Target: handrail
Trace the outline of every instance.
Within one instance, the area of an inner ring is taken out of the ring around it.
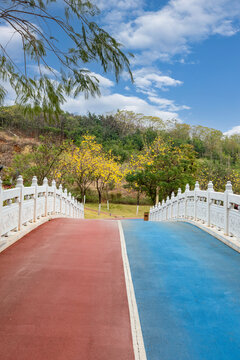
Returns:
[[[211,181],[210,180],[207,190],[200,190],[199,183],[196,182],[194,190],[190,191],[190,187],[187,183],[185,191],[186,192],[182,193],[180,187],[176,196],[173,192],[170,199],[168,196],[165,202],[164,200],[150,209],[150,215],[149,217],[150,221],[164,221],[168,220],[170,221],[176,219],[199,221],[209,227],[215,228],[220,231],[223,231],[225,236],[234,236],[240,240],[240,195],[233,194],[231,181],[227,181],[225,192],[215,192]]]
[[[36,176],[33,177],[31,186],[27,187],[24,186],[21,174],[17,179],[16,188],[4,190],[2,186],[2,181],[0,177],[0,236],[8,236],[13,231],[20,231],[23,227],[29,223],[35,223],[39,219],[53,215],[54,216],[63,216],[75,218],[84,218],[84,206],[75,199],[67,189],[63,190],[61,185],[57,189],[55,179],[49,187],[47,178],[44,178],[43,185],[38,185]]]

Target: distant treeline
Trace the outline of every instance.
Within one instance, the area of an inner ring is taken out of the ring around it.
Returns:
[[[18,106],[0,107],[0,126],[3,128],[9,128],[23,131],[27,135],[36,137],[49,133],[53,133],[58,137],[64,139],[72,139],[76,145],[82,141],[83,136],[87,133],[95,136],[98,143],[101,143],[106,150],[111,149],[115,156],[120,156],[122,162],[128,161],[131,155],[142,150],[144,146],[153,143],[157,136],[161,135],[163,139],[171,138],[177,146],[184,144],[192,144],[196,153],[198,158],[204,158],[215,161],[218,161],[228,167],[233,167],[240,168],[240,135],[224,136],[222,132],[218,130],[198,125],[192,126],[172,120],[165,122],[158,118],[145,116],[126,111],[120,111],[116,114],[112,115],[98,115],[89,113],[83,116],[66,113],[62,114],[57,122],[49,124],[42,115],[31,118],[25,116],[23,110]]]
[[[83,139],[86,134],[94,136],[96,142],[102,145],[104,151],[109,152],[118,159],[117,161],[124,165],[128,165],[132,157],[137,156],[143,152],[146,147],[150,148],[157,138],[161,138],[165,143],[172,142],[172,149],[187,145],[191,145],[194,151],[198,169],[194,174],[194,178],[199,180],[202,186],[206,187],[208,181],[213,180],[216,190],[223,190],[227,180],[231,180],[234,184],[236,193],[240,191],[240,135],[224,136],[222,132],[218,130],[201,126],[192,126],[172,120],[168,121],[163,121],[156,117],[146,116],[127,111],[119,111],[115,114],[99,115],[89,113],[86,115],[75,115],[65,112],[62,113],[57,121],[50,123],[41,115],[30,118],[24,115],[23,109],[18,106],[0,107],[0,125],[2,129],[19,130],[28,136],[39,137],[43,135],[55,135],[52,137],[58,141],[72,140],[75,146],[80,146]]]

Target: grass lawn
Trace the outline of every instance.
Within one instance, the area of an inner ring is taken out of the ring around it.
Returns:
[[[138,215],[136,213],[137,207],[136,205],[116,204],[110,204],[110,208],[108,212],[107,207],[108,206],[104,203],[101,207],[101,213],[102,214],[98,215],[98,204],[94,203],[86,203],[85,206],[85,219],[112,219],[120,217],[125,218],[143,218],[144,212],[149,211],[150,207],[148,206],[139,206],[139,210]]]

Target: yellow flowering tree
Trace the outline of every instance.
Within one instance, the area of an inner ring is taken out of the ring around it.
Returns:
[[[198,168],[196,177],[202,189],[206,189],[208,185],[209,181],[212,181],[214,186],[214,190],[222,192],[225,191],[225,186],[228,180],[232,182],[233,188],[234,193],[240,193],[240,174],[239,170],[230,168],[225,165],[213,162],[213,161],[199,159],[198,164]]]
[[[102,151],[98,156],[96,160],[97,162],[95,169],[94,175],[99,201],[99,212],[101,208],[102,196],[103,191],[107,188],[108,185],[112,184],[119,184],[121,181],[123,177],[122,170],[121,172],[121,167],[111,153],[112,152],[106,153]]]
[[[69,147],[69,151],[64,153],[62,157],[61,170],[66,180],[77,184],[80,190],[81,194],[82,201],[86,191],[95,179],[96,168],[98,167],[98,159],[102,151],[102,145],[97,143],[94,136],[89,135],[85,135],[82,141],[78,147],[72,145]]]

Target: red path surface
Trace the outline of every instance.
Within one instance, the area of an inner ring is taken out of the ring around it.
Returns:
[[[134,360],[128,307],[117,222],[113,221],[57,219],[49,222],[36,229],[0,254],[0,360]]]

